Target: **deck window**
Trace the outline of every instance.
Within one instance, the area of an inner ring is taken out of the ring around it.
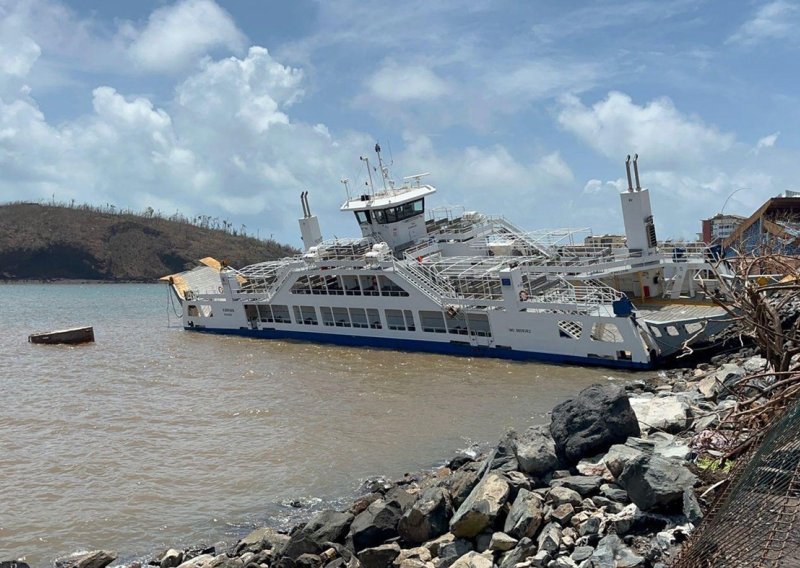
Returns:
[[[463,312],[459,312],[452,317],[448,317],[446,321],[449,334],[468,335],[468,330],[465,314]]]
[[[359,285],[359,280],[357,276],[346,275],[341,277],[342,279],[343,287],[346,295],[361,295],[361,289]]]
[[[308,276],[300,276],[295,282],[292,286],[290,291],[294,294],[307,294],[311,293]]]
[[[322,322],[324,326],[334,326],[335,324],[331,308],[329,307],[321,307],[320,310]]]
[[[436,311],[420,311],[419,314],[422,330],[426,332],[439,333],[446,333],[447,329],[445,325],[444,318],[442,312]]]
[[[332,310],[335,326],[340,327],[351,327],[350,319],[347,308],[338,307],[334,307]]]
[[[369,328],[366,311],[362,308],[350,308],[349,310],[352,327],[357,328]]]
[[[379,312],[376,308],[366,308],[367,316],[370,329],[382,329],[382,325]]]
[[[189,305],[188,308],[188,312],[187,312],[189,317],[198,317],[199,315],[199,311],[197,306],[195,305]]]
[[[311,306],[293,306],[295,321],[300,324],[311,325],[318,325],[315,307]]]
[[[490,337],[492,336],[491,329],[488,319],[488,315],[484,313],[467,313],[467,320],[471,336]]]
[[[363,295],[370,296],[377,296],[380,294],[379,289],[378,280],[377,276],[360,276],[359,279],[360,285]]]
[[[287,305],[271,305],[274,321],[276,323],[292,323],[289,309]]]
[[[406,329],[404,318],[402,311],[393,309],[386,309],[385,312],[386,320],[388,329],[392,330],[396,330],[405,331]]]
[[[416,327],[414,321],[413,312],[410,310],[404,310],[403,312],[405,320],[406,326],[407,331],[415,331]]]
[[[377,282],[382,296],[402,296],[407,297],[408,293],[388,277],[382,275],[377,277]]]

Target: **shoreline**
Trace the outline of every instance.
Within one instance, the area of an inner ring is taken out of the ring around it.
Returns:
[[[738,377],[766,362],[747,347],[734,354],[721,355],[690,368],[654,372],[650,378],[589,387],[551,410],[549,424],[533,426],[521,433],[510,431],[494,446],[479,454],[462,451],[431,470],[413,473],[393,482],[381,477],[366,480],[357,495],[320,503],[323,507],[350,502],[344,509],[306,510],[297,502],[300,522],[290,521],[293,526],[259,526],[233,543],[224,542],[153,552],[150,557],[113,564],[118,554],[106,550],[60,558],[55,565],[66,568],[117,566],[129,568],[151,565],[172,568],[357,567],[510,568],[518,564],[562,568],[623,565],[661,568],[674,559],[680,544],[688,538],[714,494],[711,479],[717,481],[722,473],[698,466],[694,438],[715,425],[728,407],[723,389],[731,374]],[[649,470],[666,473],[677,481],[678,487],[641,487]],[[598,424],[604,424],[603,432],[586,433]]]

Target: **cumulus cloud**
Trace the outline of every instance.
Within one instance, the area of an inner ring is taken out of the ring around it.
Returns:
[[[760,7],[752,18],[744,23],[737,31],[728,38],[727,43],[733,43],[751,46],[769,40],[785,40],[794,38],[797,27],[800,23],[800,7],[796,3],[783,0],[776,0]]]
[[[129,48],[129,54],[135,64],[148,71],[169,72],[183,68],[211,50],[222,47],[234,52],[240,51],[245,46],[245,38],[229,14],[212,0],[182,0],[175,4],[162,7],[154,11],[150,16],[147,24],[141,31],[127,30],[125,34],[135,36]]]
[[[413,100],[424,100],[435,99],[447,93],[449,89],[447,83],[433,72],[430,68],[420,65],[410,65],[400,66],[393,62],[389,62],[382,67],[367,80],[367,86],[374,95],[382,99],[393,102],[399,102]]]
[[[626,94],[619,92],[610,92],[607,97],[589,107],[583,104],[577,97],[569,95],[561,98],[561,108],[556,117],[560,125],[606,157],[621,160],[627,154],[640,153],[651,164],[657,166],[700,163],[709,157],[729,150],[735,142],[734,136],[704,123],[701,119],[681,113],[668,98],[664,97],[653,100],[644,105],[638,105]]]
[[[753,151],[757,154],[764,148],[770,148],[774,147],[777,140],[781,132],[776,132],[769,135],[763,137],[759,139]]]

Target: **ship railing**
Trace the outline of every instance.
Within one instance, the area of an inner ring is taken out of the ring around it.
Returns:
[[[538,303],[566,304],[585,307],[608,306],[621,297],[621,293],[611,287],[598,282],[588,282],[576,285],[560,278],[558,285],[539,293],[531,294],[528,301]]]
[[[434,242],[423,242],[406,249],[403,253],[404,259],[408,261],[416,261],[440,253],[440,247],[438,243]]]
[[[438,278],[435,274],[430,271],[425,269],[422,264],[415,261],[394,261],[393,265],[395,272],[400,274],[404,277],[427,296],[436,303],[442,305],[444,297],[452,297],[457,295],[455,290],[448,282]]]

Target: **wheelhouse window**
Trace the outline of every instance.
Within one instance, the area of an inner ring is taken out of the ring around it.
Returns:
[[[355,214],[357,221],[360,225],[366,225],[370,223],[371,219],[370,212],[368,211],[356,211]]]
[[[372,214],[376,222],[380,224],[392,223],[404,220],[424,213],[424,199],[419,199],[397,206],[373,211]],[[358,214],[363,212],[355,212],[360,224],[363,224]]]

